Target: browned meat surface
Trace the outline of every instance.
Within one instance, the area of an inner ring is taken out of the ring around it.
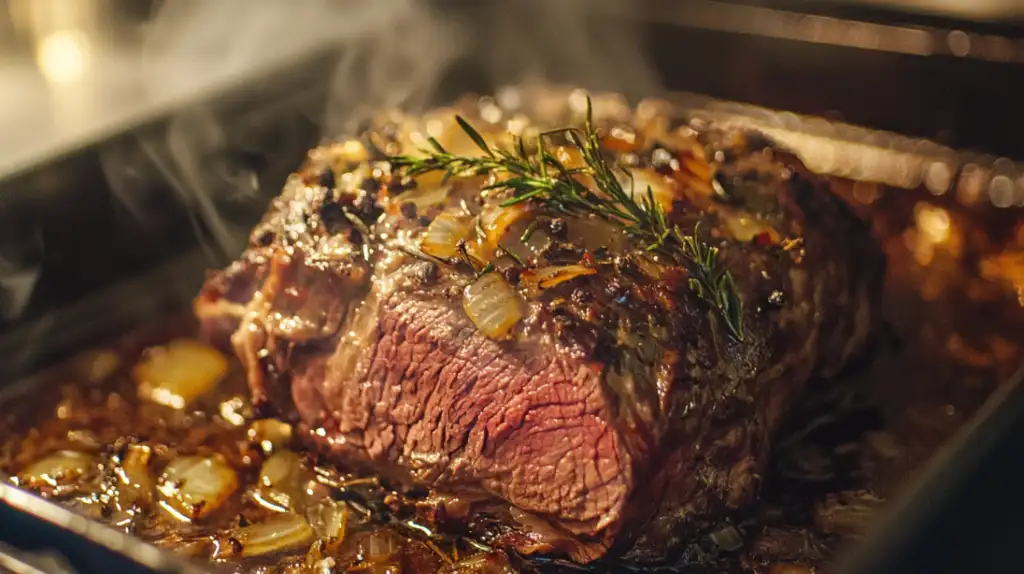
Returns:
[[[245,367],[256,410],[300,420],[310,443],[339,465],[369,469],[397,485],[427,487],[433,494],[428,516],[437,523],[462,524],[487,533],[493,543],[528,553],[564,554],[581,563],[616,554],[640,562],[660,561],[687,541],[726,524],[754,501],[779,420],[811,376],[831,377],[867,348],[876,323],[885,260],[866,227],[831,190],[832,182],[808,173],[797,160],[756,134],[676,121],[659,102],[645,102],[634,112],[598,103],[595,120],[608,163],[628,168],[678,229],[695,232],[695,244],[718,250],[714,278],[730,277],[742,308],[732,317],[693,289],[698,270],[647,246],[619,223],[581,212],[562,213],[540,198],[502,207],[517,192],[494,185],[501,173],[406,174],[370,144],[392,155],[428,146],[420,132],[432,133],[455,155],[482,154],[452,122],[453,109],[415,118],[390,113],[365,138],[317,148],[273,203],[238,262],[210,276],[194,306],[208,338],[232,346]],[[495,146],[508,145],[507,129],[531,130],[523,111],[488,106],[457,109]],[[548,147],[567,167],[584,166],[574,145],[555,137]],[[534,117],[543,130],[577,120],[571,105]],[[600,187],[585,173],[573,176],[591,188]]]

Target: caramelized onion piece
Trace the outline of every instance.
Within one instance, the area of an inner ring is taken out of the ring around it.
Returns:
[[[680,198],[679,185],[676,180],[650,169],[631,170],[632,182],[628,176],[622,176],[620,182],[624,190],[629,192],[631,184],[633,193],[639,204],[649,188],[654,199],[666,212],[671,211],[674,202]]]
[[[520,281],[526,286],[528,290],[541,290],[550,288],[566,281],[572,280],[577,277],[593,275],[597,273],[596,269],[580,265],[567,265],[563,266],[552,266],[524,271],[520,276]]]
[[[239,488],[239,480],[236,474],[220,454],[209,457],[201,457],[191,456],[178,458],[169,463],[159,481],[158,488],[161,506],[175,517],[183,521],[194,521],[201,520],[222,505]]]
[[[273,516],[262,522],[237,529],[225,540],[220,541],[214,554],[213,559],[221,559],[239,556],[244,558],[260,556],[308,544],[315,538],[315,532],[303,517],[293,514],[281,514]]]
[[[302,460],[298,454],[288,451],[282,451],[274,454],[265,461],[261,468],[258,487],[253,495],[257,502],[263,506],[279,512],[296,509],[301,503],[304,487],[310,477],[302,465]]]
[[[567,170],[584,169],[588,167],[581,151],[576,146],[556,146],[548,150]],[[576,180],[589,189],[597,191],[597,188],[591,175],[581,173],[573,176]]]
[[[349,517],[349,508],[345,503],[328,498],[317,505],[312,506],[307,509],[307,519],[315,530],[319,538],[328,540],[328,547],[337,547],[345,538]]]
[[[134,506],[147,507],[152,504],[154,491],[154,483],[149,467],[152,456],[152,449],[145,445],[128,445],[125,450],[120,465],[116,467],[115,472],[118,479],[118,499],[119,505],[122,509]]]
[[[292,427],[288,424],[275,419],[263,419],[252,422],[246,437],[259,444],[261,449],[267,454],[278,451],[287,446],[292,439]]]
[[[571,170],[586,167],[586,163],[579,148],[572,146],[555,146],[548,151],[565,167]]]
[[[500,340],[507,338],[511,330],[523,317],[522,302],[521,298],[499,273],[487,273],[465,288],[463,300],[464,310],[477,328],[491,339]]]
[[[602,137],[602,146],[608,149],[618,152],[633,152],[639,150],[644,146],[645,140],[644,135],[629,127],[613,127],[606,136]]]
[[[20,485],[30,488],[37,488],[46,486],[55,487],[60,485],[72,483],[98,470],[97,462],[92,456],[75,451],[64,450],[47,456],[31,464],[19,474],[18,479]]]
[[[145,357],[133,368],[133,376],[138,386],[140,396],[151,401],[173,408],[181,409],[197,398],[211,391],[227,371],[228,363],[225,357],[217,350],[192,339],[176,339],[166,346],[150,349]]]
[[[472,230],[469,223],[451,212],[443,212],[430,223],[423,237],[420,247],[422,251],[428,255],[441,258],[450,258],[458,255],[458,243],[468,238]]]
[[[479,238],[482,247],[478,250],[480,259],[487,261],[492,259],[510,227],[528,217],[530,213],[529,207],[524,202],[507,207],[491,206],[483,211],[480,216],[480,226],[485,235]]]

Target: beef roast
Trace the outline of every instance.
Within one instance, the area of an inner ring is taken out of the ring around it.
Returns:
[[[616,99],[598,99],[594,120],[609,165],[617,165],[624,185],[646,190],[680,229],[693,231],[699,244],[717,252],[718,273],[729,273],[741,304],[739,333],[695,286],[693,269],[648,250],[614,221],[534,201],[501,206],[517,192],[502,187],[500,173],[409,174],[388,162],[390,156],[430,148],[429,133],[452,154],[483,154],[452,119],[458,111],[498,149],[513,147],[512,131],[532,145],[536,131],[580,122],[580,107],[570,98],[531,109],[500,109],[490,99],[420,116],[384,113],[363,137],[315,148],[253,231],[249,247],[236,263],[210,276],[194,305],[209,338],[231,344],[246,368],[253,399],[261,412],[299,420],[312,444],[337,464],[370,470],[397,484],[428,488],[434,519],[489,529],[491,542],[525,553],[556,553],[584,563],[612,555],[639,562],[654,562],[721,525],[754,502],[779,420],[810,377],[834,375],[868,346],[877,318],[884,259],[868,228],[831,189],[832,181],[809,173],[796,158],[755,133],[678,118],[664,102],[645,101],[635,110],[624,109]],[[570,168],[586,167],[576,146],[555,133],[547,148]],[[586,171],[570,175],[586,185],[595,185]]]

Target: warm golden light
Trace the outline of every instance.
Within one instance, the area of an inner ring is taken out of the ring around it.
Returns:
[[[79,81],[89,68],[91,55],[89,42],[85,35],[75,30],[59,30],[45,36],[39,43],[36,56],[41,73],[51,83],[59,85],[68,85]]]
[[[926,202],[918,202],[914,208],[914,224],[904,232],[904,239],[905,243],[919,265],[926,266],[932,263],[934,258],[939,252],[954,258],[959,258],[962,250],[962,234],[956,227],[948,211],[942,208]]]
[[[949,237],[950,231],[950,218],[948,212],[944,209],[921,202],[915,206],[914,212],[917,227],[923,239],[934,244],[942,243],[946,242]]]

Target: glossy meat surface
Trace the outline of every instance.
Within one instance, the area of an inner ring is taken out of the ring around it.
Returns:
[[[318,148],[273,203],[239,261],[210,277],[194,306],[209,338],[232,345],[244,365],[256,408],[301,419],[312,443],[341,465],[370,469],[397,484],[426,486],[437,496],[428,514],[434,521],[468,524],[521,553],[563,553],[582,563],[618,553],[638,562],[659,562],[693,536],[720,526],[753,502],[779,420],[810,376],[832,376],[867,347],[876,321],[884,260],[868,229],[830,189],[831,182],[808,173],[797,160],[755,134],[678,121],[663,103],[649,101],[632,110],[598,99],[594,117],[609,161],[630,170],[680,229],[695,230],[695,240],[718,251],[718,262],[731,277],[742,305],[742,339],[730,335],[724,318],[693,290],[691,270],[650,252],[616,225],[600,218],[553,212],[537,202],[502,207],[510,192],[483,189],[496,181],[492,173],[442,179],[440,172],[409,177],[388,162],[386,155],[415,152],[429,132],[455,154],[480,153],[450,119],[458,111],[496,146],[508,145],[507,129],[553,128],[580,120],[571,98],[555,111],[468,106],[415,117],[387,113],[364,138]],[[497,317],[471,313],[475,299],[465,292],[500,277],[504,296],[486,303]],[[438,218],[451,218],[459,241],[437,245]],[[578,160],[570,143],[555,141],[552,148],[568,164]]]

